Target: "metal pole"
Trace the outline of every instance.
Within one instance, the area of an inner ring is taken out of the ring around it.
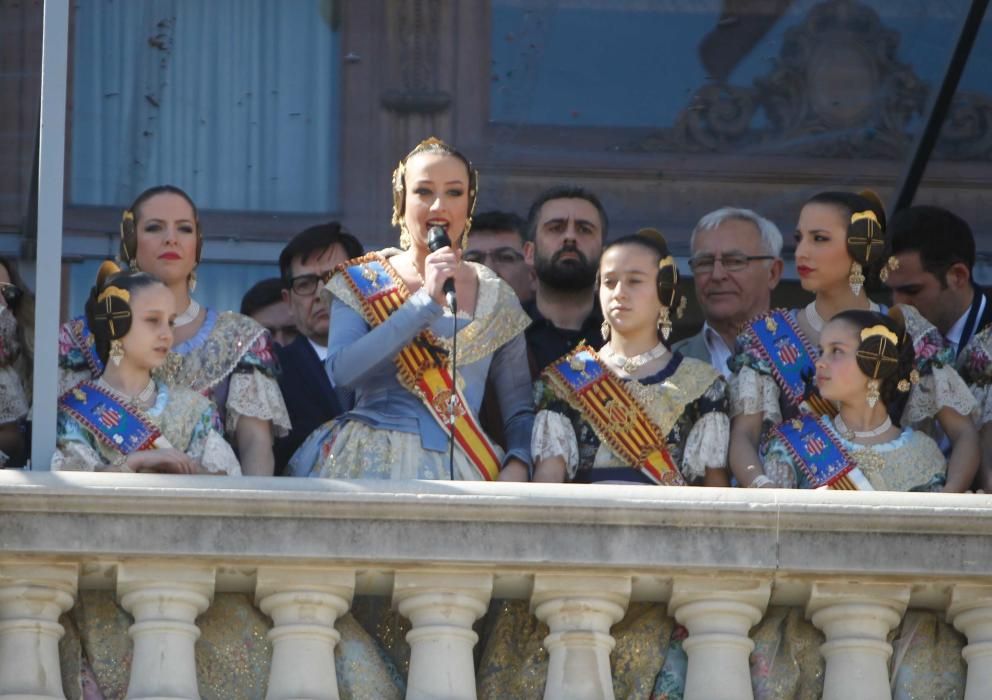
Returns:
[[[967,64],[969,56],[990,0],[973,0],[969,11],[962,24],[955,47],[952,53],[939,88],[931,102],[926,122],[916,142],[913,154],[897,191],[897,197],[894,205],[891,209],[892,214],[911,205],[944,122],[961,76]]]
[[[69,0],[45,0],[43,14],[43,37],[38,175],[36,304],[31,461],[32,470],[49,470],[55,447],[58,377],[57,355],[61,280],[61,255],[62,245],[68,52]]]

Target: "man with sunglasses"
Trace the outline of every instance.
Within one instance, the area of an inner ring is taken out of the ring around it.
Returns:
[[[702,309],[705,321],[701,332],[673,345],[684,355],[708,362],[727,378],[731,373],[727,363],[732,354],[738,330],[743,323],[769,309],[772,290],[776,287],[782,275],[783,263],[781,258],[782,236],[775,224],[749,209],[725,207],[705,215],[694,228],[690,242],[691,257],[689,263],[693,275],[697,299]]]
[[[279,383],[293,427],[287,436],[276,440],[274,450],[277,474],[285,474],[286,465],[297,448],[313,430],[343,411],[343,398],[336,393],[324,368],[330,323],[329,306],[320,299],[319,292],[338,264],[363,254],[363,247],[354,236],[343,231],[340,223],[331,222],[308,228],[293,238],[281,252],[279,260],[280,274],[283,284],[282,297],[289,305],[299,336],[286,347],[275,346],[282,370]]]
[[[472,227],[463,259],[472,262],[480,263],[490,268],[513,288],[522,304],[529,302],[534,294],[535,276],[533,264],[533,243],[525,240],[523,231],[526,225],[522,218],[513,213],[497,211],[488,211],[474,216]]]

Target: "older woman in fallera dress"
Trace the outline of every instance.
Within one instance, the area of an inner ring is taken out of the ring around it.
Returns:
[[[143,192],[122,215],[120,257],[133,270],[147,271],[164,281],[176,300],[175,341],[167,360],[156,372],[156,377],[169,385],[191,388],[213,401],[223,422],[225,434],[238,453],[245,475],[271,475],[273,471],[272,436],[288,433],[289,419],[276,379],[278,367],[268,332],[253,320],[233,312],[221,312],[200,306],[192,296],[203,242],[197,210],[189,195],[174,186],[157,186]],[[83,317],[65,323],[60,332],[60,384],[63,392],[84,379],[99,377],[104,365],[94,351],[92,334]]]
[[[393,223],[401,228],[401,252],[391,248],[345,263],[325,286],[333,308],[326,364],[336,386],[355,393],[354,408],[312,434],[291,459],[292,473],[334,478],[528,480],[533,412],[523,330],[529,322],[512,289],[487,267],[460,259],[477,196],[477,174],[466,158],[441,140],[429,139],[419,144],[400,164],[393,175],[394,210]],[[507,444],[505,456],[479,427],[477,417],[487,377],[491,378],[499,400]],[[431,253],[427,234],[433,227],[444,231],[450,243]],[[455,316],[448,306],[442,285],[453,279],[458,311]],[[457,356],[453,379],[451,365],[453,324],[457,326]],[[456,401],[454,433],[449,428],[451,399]],[[458,437],[450,464],[449,437]]]

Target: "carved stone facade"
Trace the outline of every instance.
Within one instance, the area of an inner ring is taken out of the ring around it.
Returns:
[[[904,159],[913,143],[928,104],[931,88],[905,63],[898,59],[901,39],[899,33],[885,25],[876,10],[856,0],[828,0],[815,6],[799,25],[789,28],[770,71],[746,86],[718,83],[703,86],[695,93],[673,127],[631,143],[630,151],[714,152],[747,151],[756,154],[798,154],[817,157],[861,159],[870,158]],[[960,93],[955,98],[935,158],[939,160],[992,160],[992,94]]]

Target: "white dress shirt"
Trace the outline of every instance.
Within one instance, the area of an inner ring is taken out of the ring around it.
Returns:
[[[720,334],[711,327],[708,322],[704,322],[703,329],[703,338],[710,356],[711,365],[725,377],[729,379],[732,374],[728,366],[728,362],[732,355],[732,350],[727,344]]]

